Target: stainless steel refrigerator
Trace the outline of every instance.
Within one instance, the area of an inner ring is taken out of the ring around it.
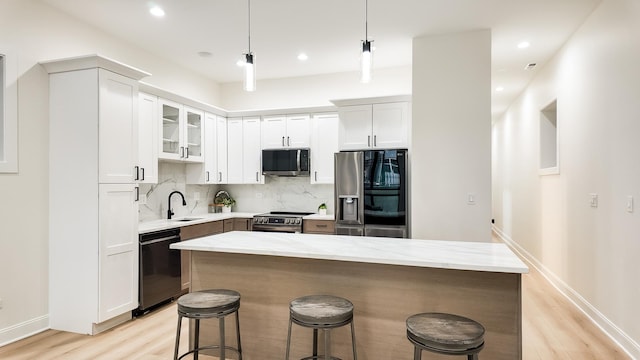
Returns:
[[[389,150],[375,150],[344,152],[334,154],[335,178],[335,197],[336,231],[337,235],[373,236],[403,238],[408,237],[407,174],[407,151],[403,149],[393,149]]]

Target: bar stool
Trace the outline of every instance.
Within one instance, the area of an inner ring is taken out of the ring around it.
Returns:
[[[311,295],[294,299],[290,304],[290,318],[288,332],[286,354],[286,360],[289,360],[292,323],[295,323],[301,326],[313,329],[313,354],[300,360],[314,359],[339,360],[339,358],[331,356],[330,351],[330,330],[350,324],[351,326],[351,331],[353,354],[353,359],[357,360],[355,336],[353,318],[353,304],[349,301],[340,297],[328,295]],[[324,333],[324,355],[318,355],[318,330],[322,329]]]
[[[485,330],[481,324],[473,320],[464,317],[451,314],[439,313],[422,313],[410,316],[406,321],[407,331],[407,337],[410,342],[414,344],[414,360],[421,360],[422,350],[449,355],[467,355],[468,360],[478,360],[478,354],[484,346],[484,341],[483,337]]]
[[[241,360],[242,356],[238,312],[240,305],[240,294],[236,291],[224,289],[214,289],[189,293],[182,296],[178,299],[178,322],[174,355],[174,360],[181,359],[187,355],[193,353],[193,359],[197,360],[199,351],[206,349],[219,349],[221,360],[226,360],[225,351],[230,350],[236,352],[239,360]],[[218,318],[220,335],[219,345],[199,346],[200,324],[200,319]],[[181,326],[183,316],[184,317],[195,320],[194,349],[187,352],[178,357]],[[225,345],[225,316],[236,313],[236,324],[237,348],[230,347]]]

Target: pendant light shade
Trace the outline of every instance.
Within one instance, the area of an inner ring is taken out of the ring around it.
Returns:
[[[361,83],[369,83],[372,78],[372,67],[373,59],[372,48],[371,43],[373,42],[368,40],[368,0],[365,0],[365,38],[362,42],[361,65]]]
[[[244,81],[244,90],[250,92],[256,91],[256,75],[254,59],[254,55],[251,51],[251,11],[250,0],[248,0],[248,53],[244,54],[245,60],[244,68],[245,72]]]
[[[373,58],[371,48],[371,41],[362,41],[361,65],[361,83],[368,83],[371,81],[372,73],[372,62]]]
[[[245,70],[244,86],[244,90],[251,92],[256,90],[255,66],[254,61],[254,57],[252,53],[247,53],[249,54],[245,54],[245,62],[244,66]]]

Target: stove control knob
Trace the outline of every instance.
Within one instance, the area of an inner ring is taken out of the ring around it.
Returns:
[[[297,218],[299,219],[295,219],[295,224],[298,225],[301,223],[301,219]]]

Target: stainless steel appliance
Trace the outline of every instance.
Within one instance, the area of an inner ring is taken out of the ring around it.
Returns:
[[[276,211],[272,212],[253,216],[253,222],[252,231],[275,232],[302,233],[303,216],[311,214],[306,212],[285,212]]]
[[[180,229],[171,229],[139,235],[139,308],[133,311],[135,316],[146,312],[152,307],[172,299],[180,294],[181,290],[181,260],[180,251],[169,248],[170,244],[180,241]]]
[[[309,176],[310,172],[310,151],[307,147],[300,149],[270,149],[262,150],[262,171],[263,175],[290,176]]]
[[[335,153],[335,178],[336,234],[341,235],[374,236],[404,238],[408,236],[407,176],[406,165],[407,150],[403,149],[389,149]]]

